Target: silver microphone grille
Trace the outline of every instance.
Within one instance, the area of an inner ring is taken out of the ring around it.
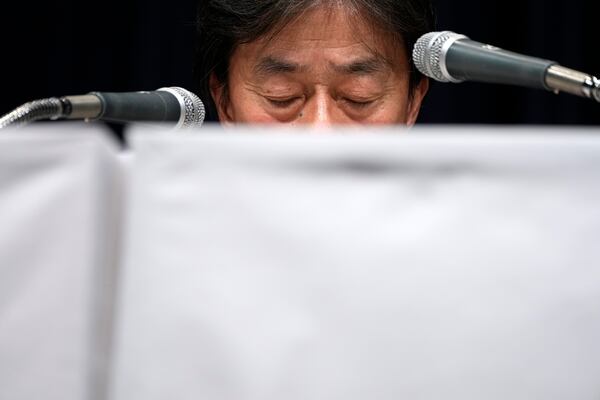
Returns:
[[[459,39],[465,39],[468,37],[449,31],[431,32],[424,35],[416,41],[413,51],[413,60],[418,70],[426,76],[441,82],[460,82],[451,77],[446,68],[445,55],[450,45]]]
[[[204,105],[199,97],[193,93],[181,87],[170,87],[158,89],[160,91],[165,91],[174,95],[178,100],[182,109],[181,117],[175,129],[183,128],[200,127],[204,121],[205,117],[205,109]]]

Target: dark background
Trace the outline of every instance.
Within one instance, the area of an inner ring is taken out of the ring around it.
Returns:
[[[27,2],[13,3],[13,10],[2,10],[1,38],[3,42],[0,114],[4,114],[21,104],[34,99],[96,91],[125,91],[152,90],[165,86],[181,86],[195,91],[192,68],[195,42],[195,0],[168,1],[150,0],[107,0],[100,2],[88,2],[80,0],[65,0],[60,2]],[[475,40],[525,54],[557,61],[565,66],[600,76],[600,44],[597,27],[600,10],[600,0],[576,0],[555,2],[546,0],[510,1],[463,0],[434,0],[438,15],[438,30],[450,30],[467,35]],[[600,125],[600,104],[568,95],[555,95],[547,92],[513,87],[467,83],[458,85],[434,83],[424,105],[420,119],[420,123],[441,123],[571,125]]]

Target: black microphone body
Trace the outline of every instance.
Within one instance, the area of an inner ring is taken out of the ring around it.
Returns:
[[[133,121],[142,121],[175,122],[179,120],[181,112],[181,108],[177,99],[169,93],[164,91],[155,91],[153,92],[135,92],[127,93],[93,92],[88,95],[80,96],[66,96],[61,99],[71,104],[70,111],[64,116],[68,119],[99,119],[122,122]]]
[[[426,76],[441,82],[451,82],[458,83],[466,81],[513,85],[552,91],[556,93],[563,92],[594,99],[600,103],[600,79],[588,74],[563,67],[556,62],[523,55],[471,40],[466,36],[447,31],[442,32],[431,32],[422,36],[415,45],[413,52],[413,60],[419,71]]]
[[[557,62],[535,58],[496,48],[473,41],[469,39],[457,40],[448,50],[446,56],[446,63],[449,74],[457,80],[502,84],[509,84],[539,89],[548,89],[545,82],[546,71]]]

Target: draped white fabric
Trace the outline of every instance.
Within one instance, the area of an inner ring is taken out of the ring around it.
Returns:
[[[342,134],[301,135],[288,132],[273,136],[250,130],[222,132],[209,127],[194,133],[177,134],[138,127],[131,135],[131,152],[121,153],[100,130],[78,125],[51,125],[0,134],[0,399],[123,400],[185,399],[242,400],[400,399],[597,399],[600,395],[600,267],[600,138],[585,130],[454,129],[418,129],[402,133],[373,129],[373,135]]]
[[[600,140],[596,137],[524,131],[470,132],[440,130],[402,135],[358,136],[242,136],[234,133],[175,137],[135,135],[128,236],[117,337],[118,351],[114,372],[113,400],[178,398],[231,400],[414,399],[594,399],[600,395],[600,267]]]
[[[99,129],[55,125],[0,133],[0,399],[39,399],[76,400],[98,398],[104,391],[107,366],[109,308],[114,296],[109,292],[113,283],[116,249],[114,240],[119,206],[117,193],[118,169],[116,148]]]

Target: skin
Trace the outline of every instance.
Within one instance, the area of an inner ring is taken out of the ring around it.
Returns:
[[[288,25],[273,38],[262,38],[256,41],[238,46],[231,57],[228,79],[228,97],[225,93],[223,86],[215,77],[211,77],[211,91],[217,105],[221,124],[246,123],[273,123],[329,125],[338,124],[400,124],[413,125],[417,118],[422,100],[428,89],[428,82],[425,78],[409,97],[409,62],[404,51],[386,33],[374,31],[371,24],[339,7],[332,9],[318,8],[308,11]]]

